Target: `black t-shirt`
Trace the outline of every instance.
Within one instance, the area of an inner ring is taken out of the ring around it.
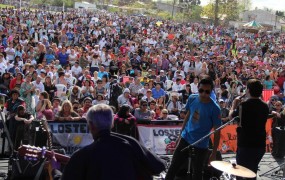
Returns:
[[[32,114],[26,113],[22,114],[24,115],[18,115],[18,117],[27,119],[28,121],[30,119],[31,115]],[[17,121],[17,124],[20,125],[24,125],[25,124],[24,121]]]
[[[149,63],[146,61],[142,61],[141,64],[142,71],[143,69],[144,71],[148,69],[149,67]]]
[[[244,147],[259,148],[264,147],[265,149],[266,143],[266,132],[265,125],[268,117],[269,111],[269,109],[266,103],[259,99],[248,99],[248,100],[242,103],[241,104],[242,107],[241,124],[242,127],[238,134],[238,147]],[[240,110],[237,110],[237,114],[239,114],[238,111]]]

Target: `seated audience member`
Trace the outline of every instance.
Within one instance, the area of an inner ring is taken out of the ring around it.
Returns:
[[[78,101],[74,101],[72,104],[73,106],[73,110],[80,115],[78,112],[78,110],[79,110],[81,106],[79,102]]]
[[[127,87],[125,90],[124,88],[123,94],[120,95],[117,100],[118,102],[119,107],[121,107],[123,105],[127,104],[132,108],[133,108],[132,103],[131,97],[130,95],[130,91]]]
[[[55,119],[55,115],[60,111],[61,107],[60,104],[61,106],[61,102],[60,98],[59,98],[56,96],[55,96],[52,101],[52,105],[53,115],[54,115],[53,119]]]
[[[141,100],[140,103],[140,107],[135,109],[134,115],[138,122],[139,124],[140,122],[141,121],[149,121],[153,119],[151,111],[147,109],[148,105],[146,101],[145,100]]]
[[[116,115],[115,113],[114,120],[114,126],[113,130],[118,133],[135,137],[135,129],[136,119],[130,112],[131,109],[130,108],[128,105],[123,105],[120,109]]]
[[[67,100],[62,103],[62,107],[60,111],[55,115],[55,121],[77,121],[81,120],[81,117],[75,112],[74,111],[72,105],[70,101]]]
[[[163,109],[161,112],[161,114],[159,118],[156,120],[171,120],[168,116],[168,110],[167,109]]]
[[[85,115],[89,109],[92,105],[92,99],[90,97],[86,97],[83,101],[83,105],[81,109],[79,110],[82,110],[83,114],[84,117]]]
[[[82,94],[79,87],[78,86],[74,86],[71,91],[69,96],[69,100],[71,101],[72,104],[74,101],[78,101],[82,98]]]
[[[172,96],[171,100],[166,104],[166,108],[169,112],[170,114],[177,115],[178,117],[180,110],[181,110],[183,106],[182,102],[180,102],[178,98],[178,94],[177,93],[173,93]]]
[[[51,103],[49,99],[42,99],[44,100],[40,100],[37,107],[38,108],[36,113],[37,117],[37,119],[41,119],[44,118],[49,121],[52,121],[53,119],[53,114],[52,107]]]
[[[92,105],[103,104],[107,104],[107,100],[106,102],[105,98],[103,94],[97,94],[97,95],[96,99],[92,101]]]

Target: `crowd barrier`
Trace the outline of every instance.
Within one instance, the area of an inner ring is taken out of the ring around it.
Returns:
[[[157,154],[173,154],[176,144],[175,144],[177,139],[180,135],[181,131],[181,125],[172,125],[142,124],[138,124],[137,126],[139,138],[140,143],[148,149]],[[49,122],[49,126],[53,136],[53,143],[59,145],[65,149],[66,153],[70,155],[77,150],[93,142],[93,139],[90,133],[86,121],[78,122]],[[237,138],[236,129],[237,125],[233,124],[227,126],[221,130],[221,136],[219,145],[218,150],[222,153],[236,152],[237,148]],[[268,119],[266,126],[266,152],[271,152],[272,148],[272,144],[271,129],[272,119]]]

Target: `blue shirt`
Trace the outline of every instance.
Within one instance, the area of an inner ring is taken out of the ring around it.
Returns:
[[[65,64],[66,66],[68,62],[68,58],[69,56],[66,52],[64,55],[61,51],[58,55],[58,59],[60,62],[60,64],[64,66]]]
[[[152,91],[152,97],[155,99],[157,99],[163,96],[165,96],[165,92],[161,87],[159,91],[156,90],[156,88],[153,88]]]
[[[104,72],[99,71],[98,74],[98,76],[101,80],[105,74],[108,78],[108,73],[104,71]]]
[[[221,111],[219,106],[216,102],[212,100],[208,103],[204,103],[200,101],[199,96],[198,94],[194,94],[189,96],[185,109],[191,112],[190,113],[189,119],[181,135],[189,144],[192,144],[209,133],[213,127],[214,126],[220,126],[222,123],[220,113]],[[202,148],[208,148],[209,142],[209,137],[196,145],[195,146],[195,147]]]

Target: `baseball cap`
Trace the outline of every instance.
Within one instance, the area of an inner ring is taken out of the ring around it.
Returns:
[[[220,104],[221,102],[225,102],[224,101],[223,99],[219,99]]]

